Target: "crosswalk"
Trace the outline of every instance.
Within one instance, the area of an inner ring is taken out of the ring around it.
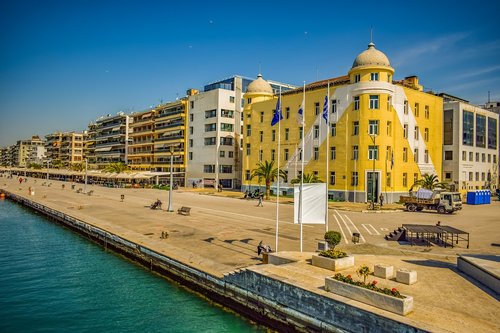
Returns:
[[[359,233],[360,237],[359,238],[359,243],[366,243],[366,239],[364,238],[363,231],[370,235],[381,235],[379,231],[371,224],[361,224],[363,233],[360,230],[347,215],[336,210],[334,210],[333,216],[336,223],[342,235],[342,237],[347,245],[351,241],[351,237],[354,232]]]

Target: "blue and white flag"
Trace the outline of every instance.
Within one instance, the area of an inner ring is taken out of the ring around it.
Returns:
[[[283,117],[281,107],[281,102],[280,97],[282,96],[279,96],[278,99],[275,112],[274,113],[271,124],[271,126],[273,126],[283,119]]]
[[[326,95],[323,107],[323,111],[322,116],[326,123],[327,125],[329,122],[329,110],[328,95]]]
[[[304,118],[304,113],[305,103],[304,98],[302,102],[302,103],[299,108],[297,115],[297,122],[299,126],[303,126],[302,125]]]

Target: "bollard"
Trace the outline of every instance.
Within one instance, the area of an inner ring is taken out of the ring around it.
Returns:
[[[121,194],[121,202],[123,202],[125,197],[125,195],[123,194]]]

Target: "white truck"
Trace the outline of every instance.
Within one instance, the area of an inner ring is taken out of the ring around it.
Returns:
[[[460,192],[447,192],[439,190],[432,191],[425,189],[419,189],[414,195],[410,191],[410,196],[400,196],[400,202],[404,204],[407,211],[413,212],[425,210],[434,210],[441,214],[454,212],[462,209],[462,202]]]

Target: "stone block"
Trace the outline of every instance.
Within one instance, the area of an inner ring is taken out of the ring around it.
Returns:
[[[411,285],[417,282],[417,272],[413,270],[410,270],[403,268],[397,270],[396,275],[396,281],[404,284]]]
[[[354,256],[349,256],[342,258],[337,259],[333,259],[317,255],[312,255],[312,265],[315,266],[327,269],[334,271],[338,271],[353,267],[354,265]]]
[[[374,275],[381,278],[388,279],[392,278],[394,274],[394,266],[388,265],[379,264],[374,266]]]

